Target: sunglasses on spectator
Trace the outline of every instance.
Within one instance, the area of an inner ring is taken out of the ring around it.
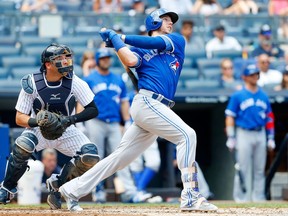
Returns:
[[[223,70],[229,70],[230,68],[230,70],[234,68],[231,66],[229,67],[222,67]]]

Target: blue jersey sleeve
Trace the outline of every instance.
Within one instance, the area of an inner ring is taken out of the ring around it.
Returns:
[[[234,117],[234,119],[237,115],[239,107],[239,101],[237,95],[240,93],[238,92],[237,92],[232,95],[231,96],[228,103],[227,107],[225,111],[225,115],[228,116]]]

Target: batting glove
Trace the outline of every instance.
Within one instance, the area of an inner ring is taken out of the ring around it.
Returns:
[[[274,139],[268,139],[267,145],[269,150],[274,150],[276,146],[275,143]]]
[[[118,34],[113,30],[109,29],[104,30],[106,31],[100,31],[99,33],[103,41],[105,42],[106,46],[106,47],[110,47],[112,48],[114,47],[112,42],[111,39],[116,35]]]
[[[228,137],[226,144],[226,145],[230,151],[234,149],[236,145],[236,141],[237,142],[235,137]]]

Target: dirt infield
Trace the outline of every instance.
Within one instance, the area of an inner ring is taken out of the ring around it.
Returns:
[[[149,205],[143,204],[137,205],[109,204],[102,205],[92,204],[83,204],[84,211],[80,213],[72,213],[65,209],[61,210],[50,210],[46,205],[34,206],[27,206],[7,205],[5,206],[1,205],[0,211],[0,215],[27,216],[41,216],[52,215],[50,216],[58,215],[83,216],[81,215],[90,216],[159,216],[185,216],[189,215],[198,216],[205,216],[203,215],[212,216],[228,216],[232,215],[249,216],[255,215],[264,216],[288,216],[288,203],[275,204],[271,204],[265,205],[266,204],[256,205],[251,204],[247,205],[234,205],[215,202],[215,204],[220,207],[216,213],[211,213],[181,212],[178,205],[172,204],[167,204]],[[227,207],[232,206],[234,207]]]

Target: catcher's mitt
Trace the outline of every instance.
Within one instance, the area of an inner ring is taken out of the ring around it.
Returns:
[[[37,113],[36,120],[38,125],[39,125],[41,133],[45,139],[52,140],[54,140],[62,136],[66,129],[68,127],[72,124],[70,119],[69,117],[50,112],[51,111],[45,110],[41,110]]]

